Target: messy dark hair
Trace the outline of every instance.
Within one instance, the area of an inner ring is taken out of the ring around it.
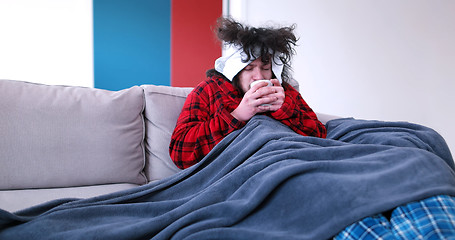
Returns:
[[[295,52],[294,48],[298,40],[294,34],[295,25],[287,27],[274,28],[272,27],[252,27],[243,25],[230,18],[219,18],[217,21],[217,26],[215,30],[218,39],[228,44],[234,44],[242,47],[243,51],[246,55],[246,59],[241,59],[245,62],[259,58],[264,62],[267,62],[274,59],[276,55],[278,56],[284,65],[282,76],[283,81],[287,82],[291,79],[290,72],[291,71],[290,62]]]

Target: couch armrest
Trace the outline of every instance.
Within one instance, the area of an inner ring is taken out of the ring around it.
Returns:
[[[333,115],[322,113],[320,113],[316,112],[317,118],[318,116],[319,121],[325,125],[328,121],[335,119],[341,118],[341,117]]]

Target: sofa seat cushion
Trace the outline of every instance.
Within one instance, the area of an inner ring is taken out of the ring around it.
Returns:
[[[64,188],[40,189],[9,190],[0,191],[0,209],[6,210],[12,212],[20,210],[56,199],[69,199],[78,198],[78,199],[94,197],[119,191],[130,189],[141,185],[131,184],[109,184],[105,185],[100,185],[80,187]]]
[[[143,170],[145,163],[145,155],[143,146],[144,132],[144,122],[142,113],[145,105],[144,100],[143,89],[138,86],[119,91],[110,91],[84,87],[54,86],[7,80],[0,80],[0,153],[1,157],[0,180],[0,190],[69,187],[121,183],[143,184],[147,182]]]

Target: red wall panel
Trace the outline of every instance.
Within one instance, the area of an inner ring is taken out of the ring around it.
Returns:
[[[205,71],[214,67],[214,61],[221,56],[221,44],[216,38],[213,29],[216,23],[216,19],[222,15],[222,0],[172,0],[171,5],[171,85],[179,87],[193,87],[205,79]]]

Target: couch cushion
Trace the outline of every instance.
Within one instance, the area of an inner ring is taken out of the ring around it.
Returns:
[[[139,87],[134,87],[120,91],[110,91],[91,88],[62,86],[54,86],[6,80],[0,80],[0,154],[1,158],[0,179],[0,189],[50,188],[55,187],[66,187],[116,183],[145,184],[146,180],[143,171],[145,154],[143,149],[144,127],[142,113],[144,106],[143,90]]]
[[[143,85],[146,102],[145,112],[144,113],[145,117],[146,137],[145,141],[146,151],[146,165],[145,172],[150,181],[161,179],[180,171],[173,163],[169,155],[169,145],[172,133],[174,129],[187,95],[191,92],[192,88],[180,88],[163,86],[147,85]]]

